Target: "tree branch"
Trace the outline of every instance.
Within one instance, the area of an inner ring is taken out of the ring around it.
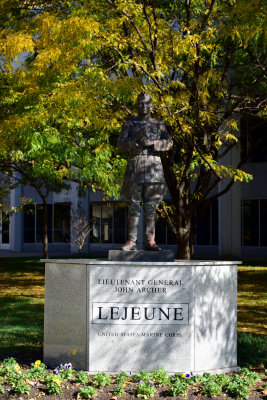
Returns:
[[[144,39],[139,29],[134,22],[132,18],[128,13],[123,10],[120,11],[120,12],[129,19],[130,22],[133,27],[137,33],[146,52],[150,53],[149,49],[148,49]],[[117,8],[112,0],[107,0],[107,1],[110,5],[116,9],[118,9]]]
[[[185,0],[186,16],[187,24],[188,28],[191,20],[191,10],[190,8],[191,4],[191,0]]]
[[[222,178],[214,169],[210,163],[201,152],[195,145],[195,149],[203,161],[208,165],[210,169],[217,178],[221,180]]]
[[[155,0],[153,0],[152,3],[152,9],[153,15],[155,26],[154,42],[153,44],[154,46],[154,50],[157,51],[157,41],[158,27],[158,23],[156,11],[156,7]]]
[[[259,60],[259,59],[252,51],[249,47],[248,45],[246,48],[246,50],[247,52],[250,57],[253,61],[256,61],[257,65],[262,71],[265,77],[267,75],[266,68]]]
[[[173,231],[174,235],[177,237],[178,232],[177,231],[176,227],[172,221],[170,217],[167,209],[164,202],[162,202],[161,205],[164,212],[165,217],[167,224],[167,226],[171,229],[169,230]]]
[[[215,0],[211,0],[210,6],[208,10],[207,15],[206,13],[200,29],[202,31],[205,27],[212,11],[214,7],[215,3]]]
[[[141,65],[140,64],[133,60],[131,62],[129,61],[125,61],[122,55],[119,50],[115,47],[112,48],[117,52],[121,59],[124,64],[133,66],[137,67],[143,71],[146,75],[152,79],[156,86],[161,90],[162,90],[162,86],[160,82],[154,77]]]

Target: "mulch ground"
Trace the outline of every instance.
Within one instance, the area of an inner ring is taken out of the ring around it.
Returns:
[[[30,395],[22,395],[15,397],[12,393],[12,388],[5,387],[6,393],[0,395],[0,400],[31,400],[42,399],[53,400],[58,399],[71,400],[75,399],[77,400],[81,399],[78,390],[84,385],[72,382],[62,385],[63,392],[59,395],[48,395],[45,390],[45,385],[38,381],[31,387]],[[181,400],[233,400],[233,398],[226,395],[225,394],[220,396],[209,397],[199,394],[198,387],[196,386],[189,389],[186,396],[173,397],[169,395],[170,386],[157,387],[157,394],[152,398],[155,400],[172,400],[176,399]],[[125,387],[126,396],[120,397],[114,396],[112,392],[117,385],[113,383],[107,388],[103,388],[99,389],[98,394],[92,397],[97,400],[130,400],[137,399],[135,391],[136,383],[128,383]],[[267,378],[259,383],[256,383],[254,387],[250,391],[249,400],[262,400],[267,399],[267,390],[263,389],[267,382]]]
[[[0,395],[0,399],[7,400],[31,400],[42,399],[53,400],[57,399],[68,400],[74,400],[72,399],[80,400],[81,398],[78,392],[79,387],[73,387],[71,386],[67,389],[63,388],[63,393],[59,395],[48,395],[43,391],[41,386],[37,388],[32,388],[29,395],[21,395],[18,397],[16,397],[9,392]],[[159,388],[158,392],[153,399],[156,400],[186,400],[184,399],[193,400],[232,400],[234,399],[225,395],[211,397],[203,396],[197,393],[197,391],[193,389],[188,391],[188,394],[185,396],[172,397],[168,396],[167,388]],[[112,395],[112,385],[107,389],[99,389],[98,395],[92,397],[93,399],[98,400],[129,400],[138,399],[134,393],[134,388],[129,388],[125,391],[127,391],[127,395],[123,397],[117,397]],[[252,390],[248,400],[262,400],[267,398],[263,393],[262,389],[260,387]]]

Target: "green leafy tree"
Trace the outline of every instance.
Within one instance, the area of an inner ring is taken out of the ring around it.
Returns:
[[[4,175],[6,174],[0,173],[0,213],[2,212],[3,208],[3,201],[7,199],[9,195],[11,190],[15,188],[16,186],[13,181],[11,177]],[[1,216],[0,219],[1,221]]]
[[[32,38],[35,30],[35,24],[46,20],[46,17],[53,18],[53,9],[60,10],[66,16],[71,9],[66,2],[45,2],[31,1],[23,3],[16,1],[10,2],[2,1],[0,8],[10,18],[0,21],[3,28],[0,41],[1,61],[1,73],[0,80],[2,88],[0,97],[1,107],[0,116],[1,126],[0,130],[1,142],[0,171],[8,175],[13,188],[18,184],[30,185],[35,189],[42,201],[43,248],[44,258],[48,258],[48,197],[51,192],[69,188],[66,178],[70,179],[87,186],[104,190],[111,186],[112,176],[119,173],[119,169],[112,174],[111,151],[105,144],[102,137],[99,137],[99,132],[94,132],[91,137],[92,146],[88,145],[88,137],[86,124],[72,116],[65,116],[64,106],[54,114],[46,115],[50,111],[46,109],[53,85],[60,85],[53,71],[51,75],[38,71],[38,59],[36,43]],[[75,108],[77,93],[73,99],[67,98],[67,108]],[[5,181],[4,191],[6,195],[7,186]],[[70,68],[74,73],[73,64]]]
[[[2,165],[3,157],[0,157],[0,170],[8,171],[12,176],[11,180],[12,184],[8,189],[9,191],[14,188],[19,184],[28,185],[34,188],[41,199],[42,203],[42,221],[43,243],[43,254],[44,258],[48,258],[48,196],[52,191],[59,192],[63,189],[69,189],[69,184],[63,181],[60,175],[60,171],[56,170],[53,174],[53,170],[48,170],[42,169],[41,160],[34,159],[38,163],[39,163],[36,169],[33,160],[27,160],[26,157],[20,154],[21,158],[15,159],[13,154]],[[21,198],[18,206],[11,209],[9,214],[20,212],[18,211],[23,211],[25,206],[32,203],[32,199]],[[49,159],[51,163],[52,167],[56,168],[58,166],[51,161],[55,161],[51,157]],[[8,190],[5,187],[5,192]],[[46,168],[50,168],[47,165]]]
[[[154,116],[165,122],[174,142],[174,150],[162,157],[166,179],[172,199],[172,206],[162,205],[161,213],[177,241],[179,258],[191,258],[196,223],[212,200],[226,193],[236,181],[248,181],[252,177],[240,169],[243,160],[237,165],[224,165],[224,158],[238,142],[239,131],[237,119],[241,113],[264,115],[266,87],[264,20],[267,5],[261,0],[177,0],[172,1],[156,0],[97,0],[82,1],[59,1],[54,8],[51,2],[44,2],[33,12],[33,1],[30,8],[18,12],[30,14],[28,18],[12,18],[12,27],[5,25],[0,37],[0,45],[4,66],[2,73],[6,85],[1,100],[5,114],[0,124],[1,147],[5,158],[24,159],[31,163],[31,170],[42,172],[52,171],[51,179],[69,179],[102,191],[112,196],[118,196],[125,165],[124,156],[117,153],[116,142],[123,120],[134,115],[137,94],[144,90],[151,95],[154,105]],[[26,52],[28,56],[14,67],[17,55]],[[224,189],[213,194],[219,182],[225,182]]]

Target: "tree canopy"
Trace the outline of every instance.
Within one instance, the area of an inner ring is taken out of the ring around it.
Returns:
[[[1,0],[1,7],[10,20],[0,20],[3,27],[0,38],[1,64],[1,87],[0,152],[2,159],[11,164],[27,163],[35,177],[41,175],[57,181],[70,179],[103,191],[112,196],[118,196],[125,165],[124,155],[117,152],[116,143],[123,120],[134,115],[136,98],[140,91],[147,91],[153,100],[155,116],[165,122],[174,142],[174,150],[162,158],[166,179],[173,200],[171,208],[163,205],[162,213],[179,244],[179,257],[190,258],[196,222],[196,209],[202,212],[212,199],[223,193],[213,192],[217,184],[227,179],[226,192],[235,181],[248,181],[252,177],[240,169],[242,165],[224,165],[224,156],[237,144],[239,135],[238,116],[242,113],[264,115],[266,111],[265,18],[266,6],[262,0],[132,0],[40,1],[29,0],[24,2]]]

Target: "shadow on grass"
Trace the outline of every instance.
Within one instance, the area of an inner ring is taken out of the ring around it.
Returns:
[[[266,337],[256,336],[250,334],[242,333],[238,335],[237,346],[237,351],[238,365],[241,367],[257,366],[263,363],[266,367],[267,359],[267,342]]]
[[[4,348],[0,353],[0,364],[4,359],[12,357],[15,358],[18,363],[25,366],[30,367],[31,363],[33,363],[37,360],[43,360],[43,347],[25,346],[19,348],[12,346],[11,346]]]
[[[43,318],[44,308],[42,300],[24,296],[5,296],[0,299],[0,307],[1,311],[0,320],[1,331],[0,336],[0,361],[7,357],[15,357],[18,362],[27,363],[27,364],[33,362],[37,359],[42,359],[43,333]]]
[[[243,266],[238,268],[238,332],[251,333],[261,335],[267,335],[266,324],[266,319],[267,299],[266,292],[267,268],[262,266]]]
[[[14,357],[20,362],[28,364],[42,358],[43,334],[44,300],[44,264],[35,258],[26,259],[24,258],[15,258],[5,259],[1,258],[0,263],[1,286],[0,299],[0,361],[7,357]]]
[[[36,257],[28,258],[24,258],[20,257],[22,258],[0,258],[0,272],[19,273],[27,272],[30,273],[36,273],[42,275],[44,275],[44,263],[40,262],[40,259]]]
[[[35,298],[28,296],[14,296],[9,295],[0,297],[0,306],[1,310],[0,321],[1,330],[0,337],[0,354],[9,352],[11,348],[13,352],[18,352],[27,347],[35,350],[40,351],[43,341],[43,323],[44,307],[42,299]]]

